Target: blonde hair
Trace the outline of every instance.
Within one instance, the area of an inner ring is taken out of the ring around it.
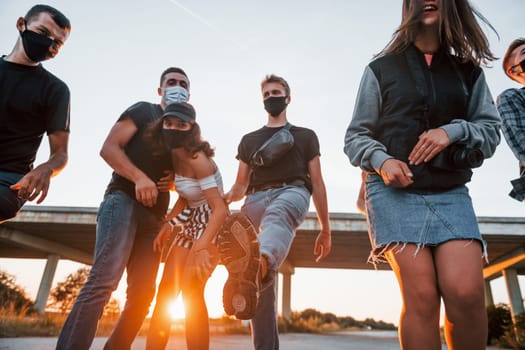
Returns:
[[[286,97],[290,96],[290,88],[286,80],[283,78],[279,76],[272,74],[268,74],[270,75],[266,75],[266,76],[261,83],[261,89],[265,84],[270,83],[277,83],[281,84],[284,88]]]

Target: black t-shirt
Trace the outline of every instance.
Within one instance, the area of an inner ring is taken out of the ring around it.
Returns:
[[[5,61],[3,56],[0,60],[0,171],[4,171],[25,174],[31,170],[44,133],[51,134],[56,131],[64,130],[69,132],[70,93],[66,84],[58,78],[43,68],[41,64],[37,66],[27,66]]]
[[[118,122],[128,118],[132,120],[138,130],[125,147],[125,152],[131,162],[148,176],[152,181],[157,182],[160,178],[165,176],[165,170],[173,170],[171,160],[167,151],[160,156],[153,156],[153,151],[144,136],[145,130],[150,123],[162,117],[163,112],[160,105],[146,102],[138,102],[130,107],[122,113],[118,120]],[[106,192],[122,191],[129,195],[131,198],[135,198],[135,184],[127,179],[114,172],[111,180],[107,187]],[[164,215],[168,207],[169,201],[169,192],[160,192],[155,206],[149,209],[159,215]]]
[[[314,131],[301,127],[293,126],[289,129],[294,138],[294,146],[283,157],[275,161],[271,166],[255,168],[251,175],[248,191],[253,187],[275,182],[290,182],[294,180],[303,180],[310,193],[312,190],[311,181],[308,166],[309,161],[320,154],[318,138]],[[251,157],[261,145],[271,137],[276,132],[284,127],[271,128],[265,126],[242,137],[239,145],[237,159],[249,164]]]

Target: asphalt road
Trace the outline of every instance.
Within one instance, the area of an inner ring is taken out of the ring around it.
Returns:
[[[389,331],[378,331],[360,332],[344,332],[329,334],[322,334],[318,335],[310,334],[302,334],[292,333],[282,334],[280,338],[280,348],[283,350],[318,350],[322,349],[337,350],[347,349],[362,350],[400,350],[396,333]],[[54,350],[56,342],[56,338],[0,338],[0,350]],[[212,335],[211,339],[210,350],[247,350],[252,349],[251,342],[249,335]],[[168,345],[166,349],[186,350],[185,340],[181,334],[170,338]],[[145,337],[137,337],[132,347],[132,350],[141,350],[145,348]],[[106,338],[95,338],[94,342],[90,350],[97,350],[102,349]],[[499,348],[488,347],[487,350],[503,350]],[[445,350],[448,348],[444,345],[441,349]]]

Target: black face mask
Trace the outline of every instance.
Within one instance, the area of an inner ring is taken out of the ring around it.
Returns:
[[[523,60],[519,63],[519,64],[522,70],[522,72],[525,72],[525,59]]]
[[[23,47],[28,58],[34,62],[38,62],[43,61],[52,57],[50,50],[51,45],[53,45],[54,41],[48,37],[44,35],[38,33],[27,29],[27,23],[26,28],[21,34]]]
[[[523,75],[521,74],[525,73],[525,59],[523,60],[517,64],[510,67],[510,71],[514,74]],[[518,71],[517,67],[520,67],[521,71],[521,72]]]
[[[286,109],[287,105],[285,96],[282,96],[278,97],[270,97],[264,100],[264,106],[266,111],[273,117],[278,117],[282,111],[283,112]]]
[[[182,147],[184,145],[185,141],[189,135],[191,135],[192,129],[184,131],[174,129],[162,129],[162,135],[164,143],[169,151],[170,150]]]

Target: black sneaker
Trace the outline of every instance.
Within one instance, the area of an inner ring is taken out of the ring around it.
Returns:
[[[220,258],[222,262],[228,270],[228,278],[223,289],[223,304],[225,312],[229,315],[233,315],[242,320],[247,320],[253,318],[257,304],[258,298],[258,286],[257,279],[260,261],[260,253],[259,242],[257,236],[257,232],[253,225],[246,215],[239,212],[227,217],[219,234],[218,239],[218,246]]]

